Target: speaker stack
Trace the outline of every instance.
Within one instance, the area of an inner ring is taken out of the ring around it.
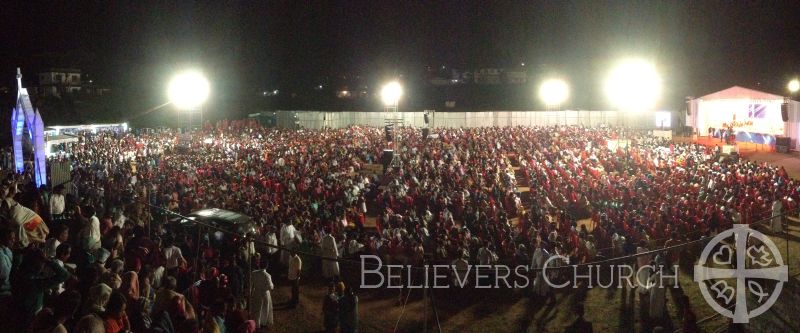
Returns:
[[[782,103],[781,106],[781,113],[782,119],[784,122],[788,122],[788,114],[789,104],[787,103]]]
[[[381,157],[381,161],[383,168],[383,173],[385,174],[392,161],[394,157],[394,153],[393,150],[389,149],[384,149]]]
[[[776,138],[776,151],[780,153],[788,153],[790,144],[790,138],[788,137],[783,136],[779,136],[777,137]]]

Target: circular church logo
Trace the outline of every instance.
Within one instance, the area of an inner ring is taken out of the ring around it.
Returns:
[[[694,270],[694,280],[699,284],[702,295],[709,305],[720,314],[733,319],[734,323],[748,323],[750,318],[753,318],[765,312],[777,301],[784,284],[788,279],[788,268],[784,263],[776,245],[765,235],[744,224],[735,224],[733,228],[717,235],[706,245]],[[748,293],[752,294],[754,301],[751,308],[748,307]]]

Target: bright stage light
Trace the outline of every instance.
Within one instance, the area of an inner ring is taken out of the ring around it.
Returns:
[[[548,106],[557,106],[562,104],[569,96],[569,88],[566,82],[560,79],[550,79],[545,81],[540,85],[539,94],[540,99]]]
[[[169,84],[168,93],[170,101],[179,109],[196,109],[206,101],[209,95],[210,90],[209,83],[203,74],[197,71],[186,71],[180,73],[173,77]]]
[[[403,94],[403,90],[401,85],[397,81],[393,81],[383,86],[380,95],[384,105],[388,106],[392,106],[397,105],[399,100]]]
[[[793,94],[798,92],[799,89],[800,91],[800,82],[798,79],[794,79],[789,82],[787,87],[790,92],[793,93]]]
[[[640,60],[631,60],[620,63],[611,72],[605,83],[605,92],[610,102],[615,106],[622,110],[633,111],[642,111],[648,109],[652,109],[658,101],[661,93],[661,80],[654,66],[647,62]]]

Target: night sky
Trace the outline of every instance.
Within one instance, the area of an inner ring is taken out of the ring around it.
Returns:
[[[23,66],[27,82],[35,83],[35,72],[48,67],[79,67],[95,81],[113,88],[121,105],[134,113],[165,101],[165,83],[176,68],[201,67],[213,81],[212,107],[238,110],[259,107],[260,91],[276,89],[299,93],[343,75],[359,75],[368,86],[399,74],[410,84],[422,85],[426,66],[456,68],[509,67],[525,63],[532,82],[553,74],[568,79],[574,93],[569,108],[609,109],[600,85],[611,64],[623,57],[640,57],[656,62],[665,83],[661,108],[682,109],[685,95],[699,96],[737,84],[783,95],[787,79],[800,73],[800,1],[771,2],[713,1],[421,1],[395,2],[354,0],[337,2],[309,1],[241,1],[177,2],[169,5],[161,1],[15,1],[3,4],[0,17],[0,86],[14,87],[14,67]],[[415,87],[409,88],[409,104],[414,107],[428,107],[422,102],[413,103]],[[531,97],[531,110],[537,107],[535,99]]]

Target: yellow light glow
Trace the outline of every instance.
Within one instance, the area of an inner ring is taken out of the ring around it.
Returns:
[[[654,108],[660,97],[662,88],[661,79],[654,65],[642,60],[627,60],[617,65],[611,72],[605,83],[605,92],[610,102],[615,106],[622,110],[631,111],[642,111]]]
[[[168,95],[170,100],[177,108],[186,110],[191,109],[196,109],[206,101],[210,92],[209,82],[201,72],[195,70],[182,72],[173,77],[169,84],[168,91]]]
[[[787,87],[788,89],[791,93],[795,93],[799,91],[797,90],[800,90],[800,82],[798,79],[794,79],[789,82]]]
[[[569,96],[569,88],[567,84],[564,80],[558,79],[550,79],[545,81],[540,85],[539,92],[539,97],[546,105],[551,106],[557,106],[562,104]]]
[[[403,89],[399,82],[395,81],[392,81],[383,86],[380,95],[384,105],[391,106],[396,105],[399,101],[403,94]]]

